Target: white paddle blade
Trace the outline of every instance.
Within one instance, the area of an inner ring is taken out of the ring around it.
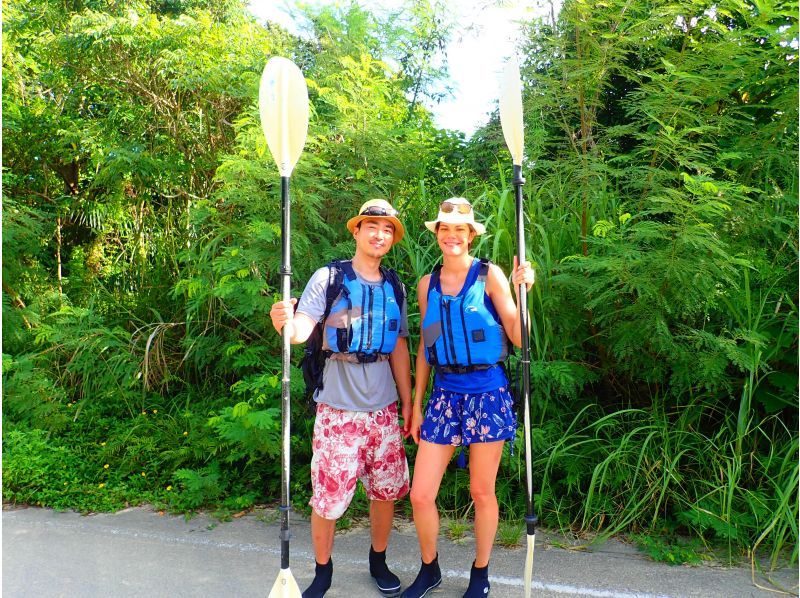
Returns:
[[[260,120],[269,149],[282,177],[289,177],[302,152],[307,135],[309,114],[308,93],[305,80],[299,68],[290,60],[280,57],[273,57],[266,64],[260,81],[259,100]]]
[[[269,594],[269,598],[301,598],[302,595],[298,585],[289,568],[285,569],[281,569],[277,578]]]
[[[525,590],[524,593],[526,598],[530,598],[532,589],[532,579],[533,563],[535,543],[535,535],[527,535],[527,550],[524,577]]]
[[[522,166],[524,146],[524,136],[522,98],[522,87],[518,63],[513,56],[508,62],[503,74],[499,106],[502,130],[506,143],[511,154],[514,165]]]

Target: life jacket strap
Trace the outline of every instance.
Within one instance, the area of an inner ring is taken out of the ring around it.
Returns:
[[[351,363],[371,363],[388,360],[391,354],[387,353],[374,353],[352,352],[338,352],[324,351],[325,357],[332,360],[343,361]]]
[[[455,373],[459,374],[470,373],[476,371],[488,370],[497,366],[497,364],[476,364],[463,366],[453,365],[441,365],[437,364],[434,366],[438,374],[441,373],[451,374]]]

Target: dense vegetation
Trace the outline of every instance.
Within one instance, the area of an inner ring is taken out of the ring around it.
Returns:
[[[515,235],[509,163],[496,113],[472,138],[435,128],[423,102],[435,99],[447,70],[434,66],[452,30],[443,5],[412,1],[399,13],[379,18],[357,7],[309,11],[310,35],[300,38],[253,21],[239,0],[142,0],[138,2],[9,0],[3,3],[3,495],[5,501],[91,511],[147,501],[177,509],[246,509],[279,496],[279,343],[266,316],[279,284],[279,183],[257,120],[257,82],[267,56],[287,55],[307,76],[312,112],[308,143],[293,178],[293,259],[298,289],[316,266],[352,251],[342,223],[363,200],[380,195],[400,208],[409,233],[389,259],[410,284],[430,269],[439,253],[421,224],[448,195],[471,197],[489,230],[476,251],[509,268]],[[538,272],[531,308],[536,507],[545,526],[578,533],[637,534],[654,553],[680,535],[745,555],[764,549],[773,561],[797,560],[798,520],[798,211],[797,3],[776,0],[660,3],[568,0],[555,20],[528,23],[521,53],[525,86],[528,250]],[[296,509],[307,510],[310,422],[296,375],[292,481]],[[504,520],[518,521],[524,509],[522,442],[504,458],[498,491]],[[471,514],[466,475],[453,469],[444,482],[440,505],[458,520]]]

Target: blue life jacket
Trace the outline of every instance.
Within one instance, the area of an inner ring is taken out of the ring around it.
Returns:
[[[334,262],[343,274],[341,291],[324,322],[324,335],[323,350],[335,353],[345,353],[354,354],[358,362],[372,362],[380,359],[380,355],[388,356],[394,349],[399,335],[402,304],[404,297],[403,287],[393,270],[380,267],[383,281],[380,285],[370,285],[359,280],[352,266],[352,262],[348,260]]]
[[[456,373],[485,369],[503,361],[508,353],[508,339],[499,319],[486,305],[486,282],[490,261],[482,259],[474,262],[458,295],[452,296],[442,294],[439,282],[440,265],[435,268],[430,278],[427,296],[428,300],[427,310],[422,325],[426,357],[428,363],[445,372]]]

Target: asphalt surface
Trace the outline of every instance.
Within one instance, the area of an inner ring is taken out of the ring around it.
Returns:
[[[280,569],[279,520],[273,511],[260,511],[223,523],[204,515],[187,520],[140,507],[115,513],[84,516],[75,513],[28,508],[2,511],[2,596],[6,598],[75,597],[88,598],[111,597],[267,597]],[[772,597],[798,594],[798,570],[793,567],[753,578],[749,567],[699,566],[670,566],[650,561],[631,547],[613,540],[587,551],[556,547],[561,539],[539,531],[536,537],[532,596],[542,597],[609,597],[632,598],[693,597]],[[333,586],[327,595],[331,598],[368,598],[380,596],[368,572],[369,530],[359,528],[337,534],[335,541]],[[473,545],[469,537],[458,542],[440,539],[439,550],[444,583],[428,596],[435,598],[461,597],[466,587],[473,556]],[[523,576],[526,549],[495,547],[490,567],[491,595],[496,598],[524,595]],[[413,581],[419,566],[419,553],[413,526],[397,519],[386,560],[405,586]],[[313,560],[308,521],[293,513],[290,568],[302,591],[313,577]]]

